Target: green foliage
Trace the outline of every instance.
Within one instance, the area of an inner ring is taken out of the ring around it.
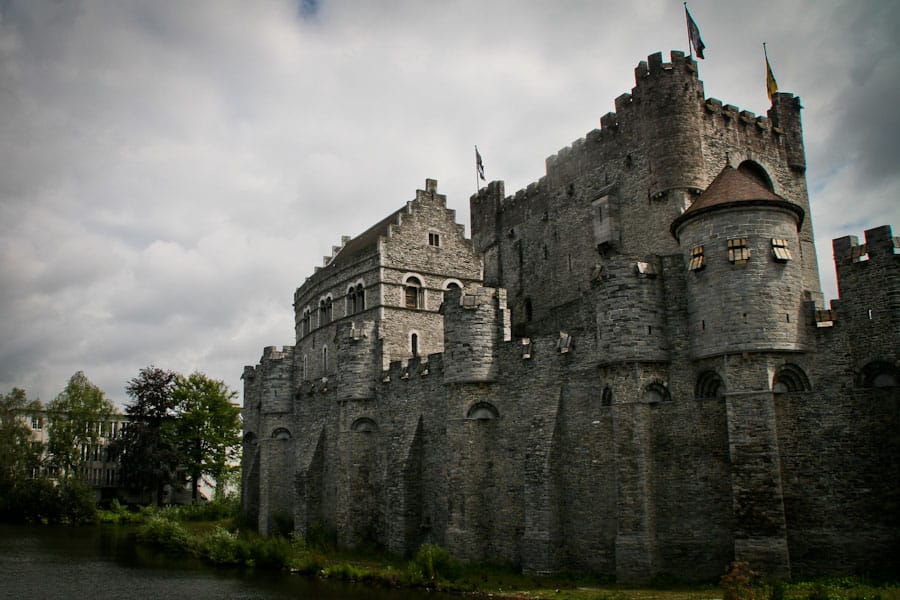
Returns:
[[[96,522],[97,514],[92,491],[77,480],[64,481],[57,485],[44,477],[20,481],[15,487],[0,494],[0,519],[7,522],[22,523],[67,524],[80,524]]]
[[[33,441],[28,421],[33,413],[41,412],[42,407],[39,401],[29,401],[25,391],[15,387],[11,392],[0,396],[0,503],[3,497],[18,485],[34,476],[41,466],[41,459],[43,448],[41,444]]]
[[[407,569],[409,573],[413,578],[417,577],[429,581],[444,579],[450,581],[458,579],[462,571],[460,563],[454,559],[446,549],[436,545],[424,544],[419,549]]]
[[[75,477],[82,462],[82,447],[97,447],[101,442],[100,428],[102,422],[107,421],[115,412],[115,406],[107,399],[102,391],[89,380],[83,372],[78,371],[70,379],[65,388],[48,406],[48,448],[52,461],[64,478]]]
[[[231,403],[238,395],[226,386],[224,382],[212,379],[202,373],[196,372],[187,377],[177,376],[172,395],[177,416],[174,422],[174,442],[182,464],[190,475],[192,486],[192,497],[196,500],[199,480],[206,475],[210,476],[218,483],[223,483],[234,469],[232,465],[237,457],[241,442],[240,408]]]
[[[138,376],[130,381],[126,387],[126,391],[133,401],[125,407],[131,421],[113,448],[119,456],[122,469],[121,476],[126,486],[135,492],[155,494],[157,504],[161,504],[164,485],[177,482],[178,453],[173,443],[173,423],[175,416],[174,388],[177,374],[151,366],[141,369]]]
[[[188,532],[182,524],[160,515],[153,515],[139,529],[137,535],[138,539],[164,548],[172,552],[188,552],[191,547]]]

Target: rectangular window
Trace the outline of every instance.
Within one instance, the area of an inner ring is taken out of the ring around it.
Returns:
[[[779,262],[786,262],[792,260],[792,255],[788,245],[788,241],[784,239],[772,239],[772,247],[775,260]]]
[[[691,252],[691,257],[689,265],[689,271],[698,271],[705,268],[704,248],[701,244],[700,246],[694,247]]]
[[[440,247],[440,234],[438,233],[430,232],[428,235],[428,242],[430,246],[436,247]]]
[[[43,421],[41,416],[32,416],[31,421],[31,428],[34,430],[41,430],[43,425]]]
[[[748,246],[748,238],[736,238],[727,241],[728,249],[729,261],[735,264],[745,264],[750,259],[750,250]]]

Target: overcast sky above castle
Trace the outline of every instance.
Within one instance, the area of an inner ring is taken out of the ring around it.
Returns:
[[[344,235],[354,235],[411,199],[427,177],[435,178],[461,222],[468,224],[468,197],[475,191],[473,144],[479,144],[488,179],[503,179],[510,194],[544,174],[544,159],[599,125],[600,116],[613,110],[613,99],[633,87],[633,68],[651,52],[687,49],[683,7],[677,0],[631,2],[579,1],[271,0],[253,1],[0,0],[0,393],[16,385],[49,402],[77,369],[122,403],[125,383],[148,363],[186,373],[199,369],[239,390],[242,365],[256,363],[264,346],[293,344],[292,292]],[[699,68],[708,95],[761,115],[767,110],[761,42],[766,41],[780,87],[803,98],[810,194],[825,294],[836,295],[829,239],[888,222],[900,228],[900,120],[895,100],[900,96],[900,3],[879,1],[694,1],[689,4],[708,48]]]

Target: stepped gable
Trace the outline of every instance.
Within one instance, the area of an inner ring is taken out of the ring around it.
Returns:
[[[335,265],[344,264],[359,256],[370,253],[377,246],[379,238],[388,236],[390,226],[398,223],[398,218],[400,213],[407,209],[405,206],[393,212],[385,218],[374,225],[361,234],[348,241],[340,250],[331,263]]]
[[[725,166],[703,193],[694,201],[688,209],[673,221],[670,230],[673,236],[678,240],[678,230],[683,223],[700,214],[712,211],[750,204],[759,205],[777,205],[790,210],[796,214],[798,221],[798,228],[804,217],[804,210],[799,206],[786,200],[768,189],[753,178],[730,166]]]

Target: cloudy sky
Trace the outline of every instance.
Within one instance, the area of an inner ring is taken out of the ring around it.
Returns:
[[[270,0],[258,1],[0,0],[0,393],[16,385],[47,402],[57,395],[73,372],[82,370],[116,402],[125,402],[125,383],[149,363],[185,373],[200,370],[239,390],[242,365],[256,363],[264,346],[293,344],[292,293],[343,234],[354,235],[411,199],[427,177],[436,178],[461,222],[468,224],[468,198],[474,190],[473,143],[481,149],[489,179],[503,179],[510,194],[543,175],[544,159],[596,127],[617,96],[632,89],[634,66],[652,52],[687,48],[682,2],[675,0],[622,1],[424,0]],[[767,110],[761,43],[766,40],[781,90],[794,92],[803,99],[810,193],[825,296],[836,295],[829,239],[885,223],[900,227],[900,88],[900,2],[873,1],[746,1],[696,0],[689,3],[708,49],[699,71],[708,95],[761,115]]]

